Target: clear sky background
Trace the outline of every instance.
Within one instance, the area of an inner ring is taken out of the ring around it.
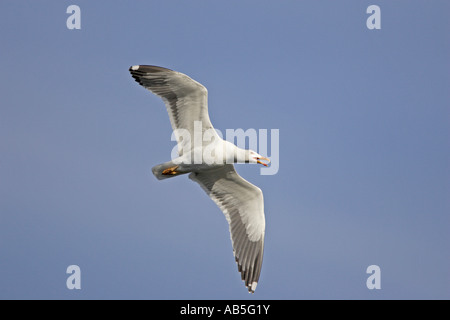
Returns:
[[[450,29],[448,1],[131,1],[0,1],[0,299],[414,299],[450,299]],[[226,220],[218,208],[197,185],[185,176],[158,182],[150,172],[152,166],[169,160],[173,146],[170,124],[162,101],[138,85],[130,76],[127,68],[136,64],[153,64],[184,72],[209,89],[210,118],[217,129],[280,129],[280,171],[274,176],[261,176],[258,165],[237,165],[238,173],[264,190],[266,225],[265,257],[257,293],[250,295],[243,285],[234,260]],[[66,289],[66,267],[74,264],[81,267],[81,290]],[[66,8],[73,3],[81,7],[81,30],[68,30]],[[368,30],[366,8],[373,3],[381,7],[381,30]],[[368,290],[366,268],[372,264],[381,267],[381,290]]]

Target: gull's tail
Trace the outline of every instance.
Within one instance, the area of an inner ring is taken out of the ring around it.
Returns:
[[[161,180],[177,176],[183,174],[188,173],[186,172],[182,172],[176,169],[180,169],[179,166],[172,161],[168,161],[168,162],[161,164],[157,165],[152,168],[152,172],[157,179]]]

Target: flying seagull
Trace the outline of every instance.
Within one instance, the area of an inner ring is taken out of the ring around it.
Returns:
[[[153,174],[160,180],[188,173],[190,179],[198,183],[223,212],[228,222],[235,259],[242,279],[249,292],[254,293],[260,276],[263,257],[265,225],[263,194],[261,189],[242,178],[235,170],[233,163],[258,163],[267,166],[262,160],[270,162],[268,158],[264,157],[253,151],[239,148],[233,144],[220,138],[215,131],[210,121],[207,102],[207,89],[202,85],[184,74],[163,67],[143,65],[130,66],[129,71],[134,79],[145,88],[162,98],[166,106],[172,127],[177,138],[179,158],[156,166],[152,168]],[[192,139],[186,138],[186,133],[193,137],[197,134],[196,130],[201,130],[200,134],[204,134],[208,130],[212,139],[205,141],[201,140],[200,145],[192,144]],[[206,150],[210,151],[210,158],[206,157]]]

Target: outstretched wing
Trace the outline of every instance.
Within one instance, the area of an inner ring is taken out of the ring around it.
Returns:
[[[263,195],[261,190],[241,177],[235,170],[233,165],[229,164],[219,168],[200,172],[194,172],[189,175],[189,178],[197,182],[217,205],[223,212],[229,224],[229,226],[234,254],[242,279],[251,294],[255,291],[260,275],[262,265],[264,244],[265,226]]]
[[[141,85],[155,94],[162,98],[166,106],[172,127],[176,136],[180,155],[181,156],[186,143],[191,144],[191,141],[194,137],[194,130],[195,122],[198,121],[197,128],[201,123],[201,138],[205,130],[213,129],[208,113],[207,96],[207,89],[201,84],[182,73],[161,67],[144,65],[131,66],[129,70],[133,78]],[[177,129],[183,129],[188,130],[191,140],[185,139],[181,138],[180,133],[183,133]]]

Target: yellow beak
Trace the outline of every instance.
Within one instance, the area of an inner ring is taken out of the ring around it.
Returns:
[[[264,160],[268,162],[269,163],[270,163],[270,159],[265,157],[258,157],[257,159],[257,163],[261,164],[267,167],[269,165],[260,161],[260,160]]]

